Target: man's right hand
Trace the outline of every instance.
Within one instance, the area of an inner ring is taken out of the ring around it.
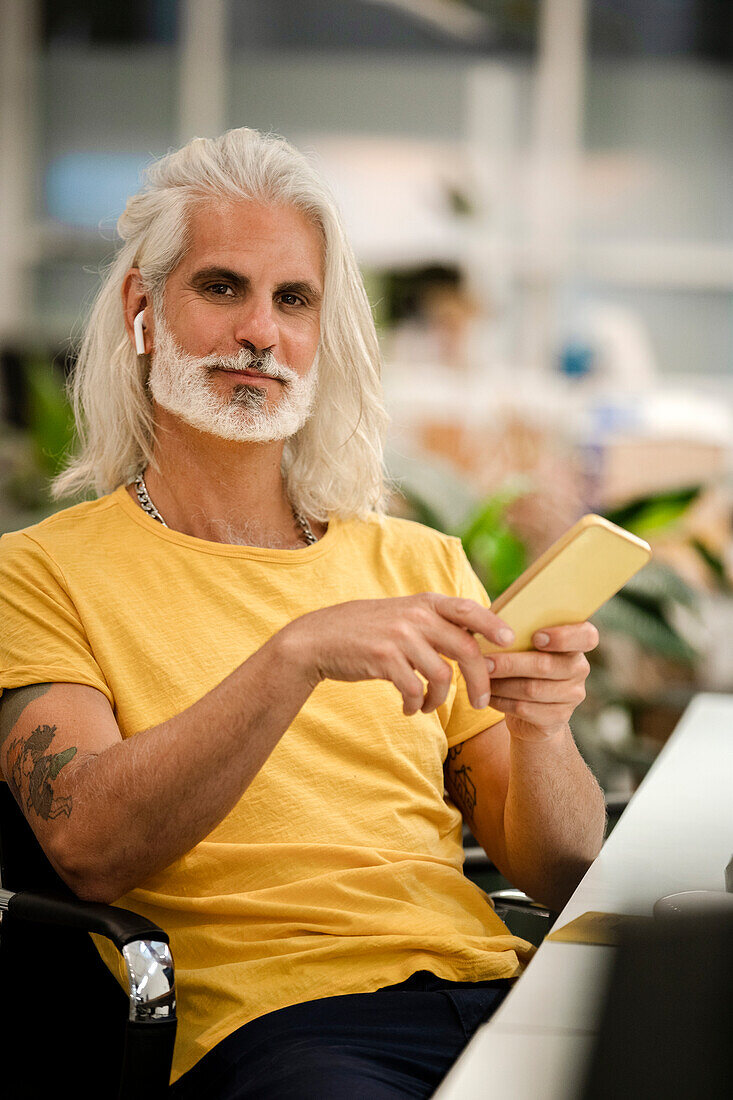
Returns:
[[[444,657],[456,660],[466,681],[472,705],[480,709],[489,704],[490,682],[485,659],[473,634],[478,632],[499,645],[510,645],[514,637],[502,638],[500,631],[509,629],[499,617],[475,601],[428,592],[407,597],[352,601],[323,608],[294,620],[280,632],[280,641],[311,688],[324,679],[351,681],[382,679],[391,681],[402,695],[404,714],[413,716],[419,709],[427,714],[445,702],[452,679],[452,669]],[[427,691],[416,674],[420,673],[427,682]]]
[[[295,620],[279,631],[212,689],[175,715],[124,739],[108,698],[98,689],[75,683],[32,685],[2,693],[0,708],[0,762],[37,837],[61,877],[82,899],[112,903],[168,866],[211,833],[247,789],[318,683],[325,678],[350,681],[381,678],[393,682],[403,696],[405,714],[436,709],[447,697],[453,672],[443,656],[457,660],[475,704],[489,690],[487,668],[472,632],[480,632],[498,643],[499,618],[473,601],[428,593],[407,597],[357,601],[326,607]],[[296,672],[283,684],[283,662]],[[426,695],[416,671],[429,682]]]

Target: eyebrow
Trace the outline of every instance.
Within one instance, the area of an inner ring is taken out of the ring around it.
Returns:
[[[250,285],[250,279],[246,276],[227,268],[213,266],[197,270],[190,278],[191,283],[200,283],[219,279],[223,281],[231,282],[241,288],[245,288]],[[322,299],[322,292],[313,284],[305,280],[293,280],[278,284],[275,289],[275,293],[294,293],[299,294],[318,304]]]

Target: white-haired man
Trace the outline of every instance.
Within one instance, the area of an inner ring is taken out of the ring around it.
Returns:
[[[596,631],[590,623],[553,628],[535,642],[546,651],[482,657],[474,633],[508,644],[458,540],[385,514],[378,349],[367,299],[332,201],[309,161],[282,141],[243,128],[214,141],[199,139],[151,166],[146,189],[131,199],[118,227],[125,242],[91,316],[73,381],[81,450],[55,484],[57,496],[86,488],[97,496],[0,541],[1,605],[9,625],[0,644],[0,765],[40,842],[62,878],[83,898],[117,902],[149,916],[169,931],[176,970],[180,1017],[172,1076],[174,1096],[245,1097],[428,1096],[531,956],[532,946],[510,934],[479,889],[462,874],[462,819],[510,881],[559,908],[601,847],[605,824],[603,795],[575,746],[567,721],[582,698]],[[35,798],[28,743],[39,726],[46,730],[46,798]]]

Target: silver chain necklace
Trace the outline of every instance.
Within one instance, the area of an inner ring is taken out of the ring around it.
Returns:
[[[142,473],[140,473],[134,480],[139,503],[144,511],[164,526],[168,526],[150,498]],[[294,519],[302,531],[307,544],[311,545],[318,541],[309,524],[308,519],[291,505]]]

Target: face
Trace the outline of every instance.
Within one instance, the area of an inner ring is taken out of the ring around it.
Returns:
[[[318,229],[293,207],[218,202],[196,209],[190,221],[190,248],[167,280],[163,302],[154,310],[149,387],[156,402],[195,427],[226,439],[261,442],[288,438],[302,427],[312,410],[317,380],[317,354],[323,286],[322,240]]]

